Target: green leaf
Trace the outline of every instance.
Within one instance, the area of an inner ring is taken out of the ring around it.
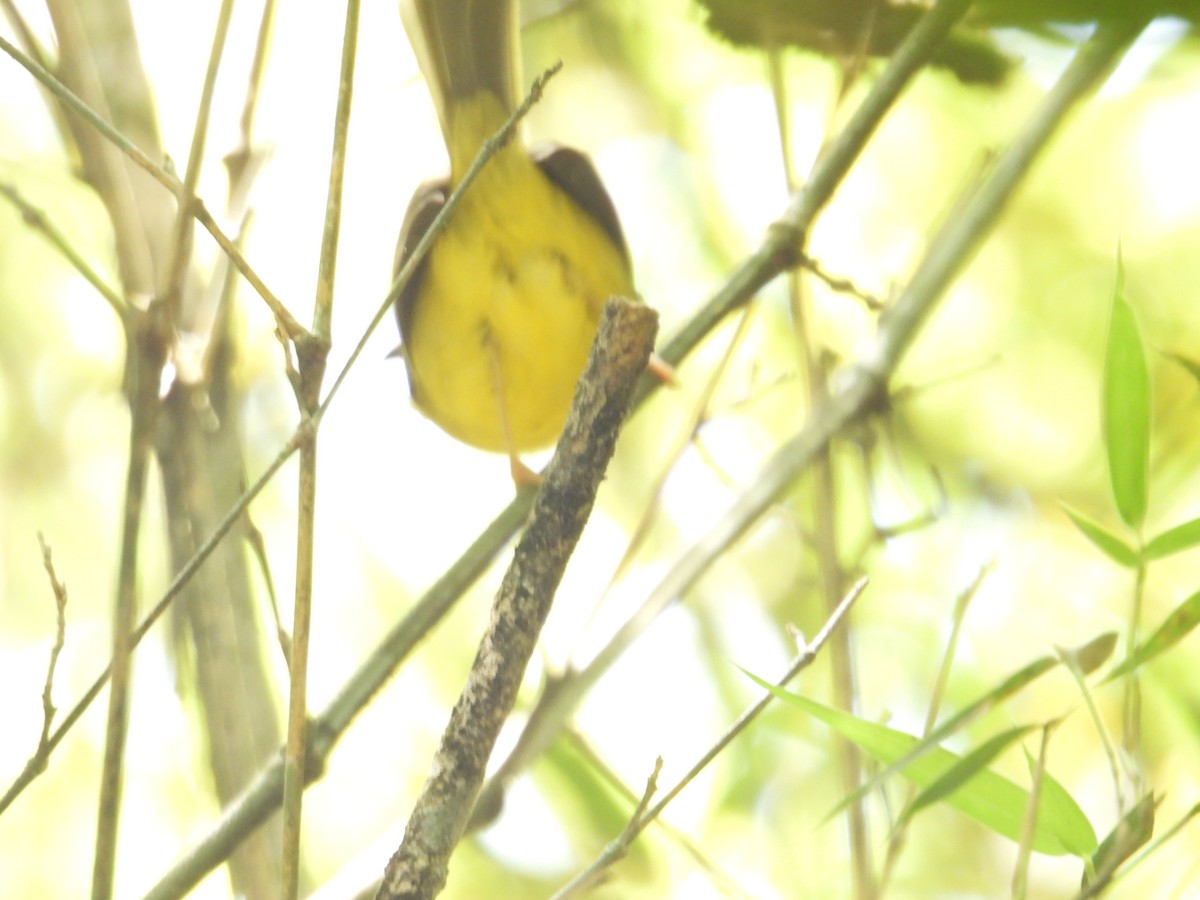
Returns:
[[[1118,635],[1114,632],[1108,632],[1080,648],[1066,648],[1056,647],[1059,658],[1076,670],[1081,678],[1089,675],[1105,663],[1111,655],[1116,645]]]
[[[883,781],[937,746],[946,738],[1058,665],[1062,659],[1047,656],[1030,663],[1006,679],[990,691],[946,720],[921,740],[902,758],[890,764],[867,780],[839,805],[839,809],[856,801]],[[1107,632],[1075,650],[1058,650],[1059,654],[1068,653],[1077,658],[1092,659],[1098,655],[1111,653],[1116,637],[1112,632]]]
[[[1114,500],[1123,521],[1131,527],[1141,526],[1146,510],[1150,423],[1150,385],[1145,353],[1139,329],[1131,307],[1121,296],[1122,286],[1120,276],[1113,300],[1105,359],[1102,407],[1102,428]]]
[[[1063,509],[1083,535],[1113,561],[1127,568],[1137,568],[1139,560],[1137,551],[1130,547],[1120,538],[1110,532],[1090,518],[1062,503]]]
[[[1105,680],[1107,682],[1126,674],[1143,665],[1175,645],[1191,632],[1200,622],[1200,590],[1189,597],[1172,612],[1154,634],[1140,644],[1131,655],[1111,672]]]
[[[1089,820],[1064,786],[1047,772],[1042,772],[1038,824],[1040,828],[1044,816],[1047,825],[1061,840],[1067,852],[1080,858],[1094,852],[1097,846],[1097,838]],[[1022,811],[1022,816],[1026,814],[1027,805]]]
[[[1116,843],[1120,840],[1120,824],[1113,834],[1105,840],[1094,856],[1092,864],[1085,864],[1085,889],[1078,894],[1076,898],[1082,898],[1099,895],[1111,878],[1101,878],[1100,866],[1107,860],[1115,858],[1115,854],[1104,846],[1111,842]],[[1200,803],[1196,803],[1186,813],[1163,832],[1154,843],[1146,848],[1145,852],[1139,854],[1122,869],[1121,876],[1126,876],[1136,867],[1144,863],[1159,850],[1166,846],[1195,818],[1200,814]],[[1149,802],[1152,804],[1150,812],[1151,818],[1159,800],[1143,798],[1123,818],[1122,823],[1129,823],[1126,827],[1136,835],[1139,818],[1145,818],[1144,806]],[[1149,824],[1153,826],[1153,820]]]
[[[1025,666],[975,701],[960,710],[911,747],[904,756],[886,766],[866,781],[835,808],[834,812],[851,804],[875,788],[886,779],[939,747],[939,743],[1061,663],[1064,654],[1081,661],[1085,660],[1097,666],[1107,659],[1116,643],[1116,635],[1112,632],[1105,632],[1080,647],[1072,649],[1058,648],[1058,657],[1043,657]],[[1090,852],[1090,848],[1084,847],[1084,852]]]
[[[811,714],[890,768],[898,765],[901,774],[920,788],[951,789],[944,796],[945,802],[994,831],[1015,841],[1019,838],[1030,793],[1004,777],[937,746],[916,753],[919,746],[927,742],[912,736],[831,708],[781,689],[747,672],[748,676],[780,699]],[[1033,844],[1034,850],[1049,855],[1088,855],[1098,846],[1095,834],[1085,815],[1067,792],[1047,775],[1044,784],[1054,784],[1057,789],[1044,790],[1038,810]]]
[[[1146,547],[1144,553],[1146,559],[1151,560],[1165,557],[1200,544],[1200,517],[1174,527],[1152,539]]]
[[[1098,889],[1109,883],[1117,868],[1148,841],[1153,833],[1156,803],[1152,794],[1146,794],[1123,816],[1114,829],[1099,846],[1091,860],[1092,877],[1085,876],[1082,883],[1083,888],[1094,887]]]
[[[906,822],[922,809],[951,795],[982,772],[986,771],[989,763],[1012,744],[1037,726],[1027,725],[1012,728],[989,739],[962,758],[917,795],[897,820],[897,826]]]

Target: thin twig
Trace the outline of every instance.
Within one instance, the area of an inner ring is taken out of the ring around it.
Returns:
[[[444,733],[429,776],[409,820],[402,843],[389,862],[378,897],[382,900],[435,897],[446,881],[450,855],[468,823],[493,745],[508,715],[564,571],[587,520],[638,379],[650,357],[657,326],[657,314],[649,308],[619,297],[606,302],[589,362],[579,382],[564,431],[533,506],[530,520],[500,587],[475,663]]]
[[[20,212],[25,223],[44,237],[100,295],[123,322],[129,310],[125,301],[78,253],[63,234],[53,224],[44,211],[25,200],[13,185],[0,181],[0,194],[7,198]]]
[[[816,561],[818,587],[826,609],[833,609],[842,593],[846,576],[838,542],[838,506],[831,444],[817,451],[809,475],[811,539]],[[812,308],[799,267],[787,274],[788,295],[795,337],[809,408],[818,408],[829,395],[828,372],[814,332]],[[850,853],[850,867],[855,896],[863,900],[875,895],[875,875],[871,863],[865,804],[861,801],[850,805],[846,819]],[[836,633],[830,651],[834,703],[852,714],[858,704],[851,627]],[[787,187],[792,192],[798,178],[794,168],[788,98],[780,53],[767,54]],[[844,792],[852,794],[861,782],[862,761],[860,749],[845,737],[834,738]],[[838,100],[843,99],[857,69],[847,73]],[[871,14],[864,20],[863,37],[865,41],[875,18]],[[798,255],[807,259],[802,235]]]
[[[463,593],[474,583],[525,520],[533,501],[529,492],[520,492],[368,657],[354,678],[350,679],[318,721],[321,753],[326,752],[421,638],[445,615]],[[168,608],[253,501],[306,440],[309,433],[333,402],[336,387],[349,372],[349,361],[313,418],[303,419],[270,464],[246,490],[180,571],[132,635],[135,647]],[[389,300],[401,292],[435,236],[443,229],[460,193],[467,188],[484,163],[502,146],[560,66],[555,65],[536,80],[529,96],[491,141],[485,143],[476,162],[413,252],[410,265],[400,272],[389,294]],[[103,670],[50,737],[48,751],[53,751],[103,689],[111,675],[111,665]],[[243,815],[269,814],[278,804],[278,799],[263,806],[259,791],[277,789],[283,771],[266,770],[244,796]],[[1,815],[41,772],[27,765],[0,798]],[[215,866],[224,857],[205,857],[200,865]],[[238,830],[252,818],[231,818]],[[366,343],[365,335],[351,356],[356,359]],[[388,311],[390,303],[383,304],[376,319]],[[254,818],[250,830],[262,823],[263,818]],[[226,846],[220,841],[205,846]]]
[[[591,885],[602,871],[625,854],[632,841],[653,821],[660,815],[667,805],[739,735],[746,729],[771,702],[775,695],[768,691],[739,717],[726,731],[662,797],[653,807],[643,813],[637,811],[618,839],[608,845],[599,857],[554,895],[554,900],[560,900],[577,894]],[[816,659],[820,651],[866,588],[868,579],[862,577],[852,586],[847,594],[833,610],[824,625],[811,642],[804,646],[776,684],[782,688]]]
[[[154,304],[144,313],[131,317],[128,331],[131,380],[129,403],[131,411],[129,455],[123,496],[118,581],[113,613],[109,703],[106,723],[104,760],[102,765],[92,889],[92,900],[108,900],[113,891],[125,745],[128,731],[132,654],[137,642],[135,634],[140,533],[147,478],[161,404],[159,386],[166,359],[166,338],[161,305]]]
[[[1039,752],[1032,773],[1032,783],[1022,824],[1012,885],[1012,897],[1016,900],[1025,900],[1027,894],[1029,867],[1038,820],[1041,796],[1049,739],[1060,720],[1056,720],[1043,725]]]
[[[301,818],[308,740],[307,678],[313,590],[313,564],[315,549],[315,507],[317,487],[317,441],[319,428],[314,426],[301,446],[298,480],[298,506],[296,568],[289,670],[288,728],[284,757],[284,778],[281,879],[280,898],[290,900],[299,894]],[[301,415],[319,425],[317,414],[329,347],[333,302],[333,287],[339,242],[347,136],[353,91],[360,9],[360,0],[348,0],[346,12],[325,217],[316,288],[312,336],[296,343],[300,366],[298,384]]]
[[[137,166],[145,171],[180,201],[184,199],[184,185],[172,174],[149,158],[144,152],[125,137],[45,68],[29,57],[1,35],[0,48],[26,69],[57,98],[79,116]],[[267,305],[288,336],[293,340],[305,335],[306,331],[256,273],[233,242],[224,232],[199,198],[193,197],[187,205],[187,211],[199,221]]]
[[[55,600],[56,612],[55,638],[51,648],[42,695],[43,723],[35,758],[44,760],[51,725],[57,710],[53,704],[52,691],[57,662],[65,643],[65,612],[68,600],[66,585],[59,580],[53,564],[51,550],[40,531],[37,536],[42,553],[43,562]]]
[[[702,848],[698,846],[688,835],[660,818],[657,822],[656,829],[678,845],[709,878],[717,892],[726,897],[741,900],[751,900],[751,896],[713,862]],[[645,792],[639,804],[639,795],[633,791],[614,773],[580,733],[568,728],[563,735],[576,752],[580,753],[588,764],[616,791],[637,807],[631,819],[636,819],[648,804]]]
[[[296,451],[308,426],[303,423],[267,468],[239,499],[210,536],[206,539],[186,565],[182,567],[157,603],[145,616],[132,634],[132,646],[136,646],[160,618],[252,502]],[[97,677],[92,684],[49,737],[47,752],[52,752],[100,693],[110,679],[112,668],[111,662]],[[0,815],[4,812],[41,772],[26,766],[0,798]]]
[[[663,757],[657,756],[654,766],[641,795],[629,820],[619,836],[606,849],[606,864],[613,864],[626,856],[629,848],[640,832],[642,819],[658,786],[658,779],[663,766]],[[591,888],[601,879],[602,870],[590,871],[581,888]]]
[[[825,270],[823,266],[814,258],[804,254],[800,262],[800,267],[809,272],[834,292],[846,294],[860,301],[868,310],[875,311],[883,310],[886,304],[878,298],[857,287],[853,281],[845,277],[835,276]]]
[[[168,260],[157,296],[146,313],[130,329],[141,339],[131,343],[130,354],[137,354],[135,383],[130,399],[134,407],[119,584],[114,614],[113,655],[109,711],[101,786],[92,891],[93,900],[105,900],[112,895],[129,709],[129,684],[136,612],[137,541],[139,534],[148,458],[154,443],[157,418],[161,403],[158,393],[159,378],[166,356],[164,321],[177,322],[185,270],[191,259],[191,218],[189,210],[199,178],[215,81],[232,12],[232,0],[224,0],[219,14],[193,133],[193,138],[168,252]]]
[[[266,0],[261,14],[254,53],[247,82],[242,114],[239,121],[241,144],[225,156],[224,161],[230,176],[230,206],[236,206],[240,204],[239,186],[250,180],[245,177],[251,166],[262,156],[254,151],[253,125],[260,97],[277,4],[275,0]]]
[[[486,140],[464,176],[407,258],[388,291],[333,383],[320,408],[320,415],[326,410],[380,322],[390,311],[437,237],[442,232],[465,192],[492,157],[511,140],[520,122],[541,98],[548,83],[563,67],[560,61],[551,66],[535,79],[527,95],[498,131]]]
[[[185,172],[177,197],[178,202],[164,274],[164,281],[159,287],[159,300],[166,304],[172,321],[177,323],[185,272],[193,257],[192,251],[193,217],[191,208],[196,199],[196,191],[203,162],[216,80],[222,59],[233,9],[233,0],[223,0],[218,15],[197,109]]]
[[[951,618],[951,630],[933,687],[921,735],[922,740],[928,738],[936,725],[945,688],[948,683],[968,605],[977,593],[991,569],[994,561],[990,561],[979,568],[974,579],[956,598]],[[905,843],[911,818],[906,818],[892,831],[878,884],[880,895],[885,893],[896,862]],[[916,795],[917,787],[910,784],[904,804],[906,808]]]

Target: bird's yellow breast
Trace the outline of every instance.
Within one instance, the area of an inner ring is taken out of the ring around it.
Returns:
[[[427,415],[458,439],[487,450],[520,452],[545,446],[557,439],[595,334],[601,307],[610,294],[633,295],[627,263],[607,233],[539,169],[522,147],[510,145],[493,157],[471,186],[430,250],[418,299],[414,306],[406,351],[418,403]],[[509,435],[505,434],[500,403],[507,416]]]

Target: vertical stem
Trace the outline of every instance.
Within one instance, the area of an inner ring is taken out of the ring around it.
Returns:
[[[289,711],[284,773],[282,863],[280,896],[286,900],[297,897],[299,889],[301,816],[305,758],[307,753],[307,707],[306,696],[308,651],[310,634],[314,539],[316,468],[316,427],[309,429],[300,451],[299,519],[298,524],[295,605],[290,661],[290,677]]]
[[[132,316],[129,332],[131,427],[130,456],[126,485],[120,570],[113,629],[113,655],[105,753],[103,766],[92,889],[93,900],[109,900],[113,891],[123,775],[123,757],[129,721],[129,694],[136,613],[137,547],[149,459],[154,447],[160,402],[159,393],[171,328],[177,323],[178,300],[190,249],[191,203],[201,163],[213,88],[233,2],[225,0],[219,17],[195,125],[184,188],[175,217],[169,264],[165,268],[165,277],[146,311]]]
[[[319,340],[328,341],[330,333],[333,287],[336,265],[349,116],[352,97],[359,9],[359,0],[349,0],[343,42],[343,54],[331,158],[326,211],[319,267],[313,330]]]
[[[330,338],[333,287],[340,226],[340,213],[349,115],[351,106],[360,0],[349,0],[347,7],[326,212],[315,301],[313,337],[298,340],[297,351],[300,364],[300,410],[308,425],[301,445],[295,598],[291,656],[288,728],[284,764],[282,869],[280,896],[285,900],[298,897],[299,887],[301,818],[307,748],[307,664],[311,619],[317,451],[316,439],[320,416],[320,395]]]
[[[165,276],[159,291],[159,299],[167,305],[174,323],[180,325],[181,292],[187,267],[192,258],[191,249],[193,229],[193,206],[205,149],[214,90],[232,14],[233,0],[223,0],[219,13],[200,98],[189,153],[168,251],[168,260],[163,272]]]
[[[1137,782],[1137,756],[1140,744],[1140,729],[1141,707],[1138,673],[1135,668],[1126,677],[1123,710],[1123,746],[1130,768]],[[1145,591],[1146,565],[1142,562],[1136,570],[1135,589],[1127,632],[1127,657],[1132,658],[1140,640],[1140,624]],[[1140,784],[1134,783],[1131,796],[1134,803],[1139,799],[1142,791]],[[1119,794],[1122,811],[1126,808],[1123,790]]]
[[[148,312],[132,314],[129,318],[131,436],[123,512],[120,561],[112,631],[112,657],[104,758],[102,767],[91,897],[95,900],[109,900],[113,894],[123,775],[123,757],[128,731],[130,686],[137,600],[138,546],[148,464],[153,447],[159,402],[158,389],[165,357],[158,330],[151,326],[161,308],[153,305]]]
[[[812,532],[822,596],[829,614],[840,604],[844,577],[837,545],[837,504],[831,446],[827,444],[814,455],[812,473]],[[787,275],[790,305],[800,359],[804,371],[810,409],[818,409],[828,397],[827,377],[820,360],[821,353],[812,329],[812,312],[798,269],[791,269]],[[874,875],[871,868],[865,807],[861,798],[847,808],[847,824],[855,896],[861,900],[875,896]],[[851,641],[851,627],[849,621],[831,636],[830,654],[835,706],[852,712],[857,704]],[[794,166],[791,125],[781,53],[772,49],[768,58],[788,192],[794,192],[798,181]],[[848,797],[856,792],[861,780],[861,757],[854,743],[836,736],[843,790]]]

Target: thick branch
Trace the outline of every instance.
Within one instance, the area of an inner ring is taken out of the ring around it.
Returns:
[[[401,845],[388,864],[378,898],[427,898],[436,895],[445,884],[449,858],[469,819],[495,740],[514,703],[523,676],[564,571],[588,517],[638,379],[646,365],[656,333],[657,315],[649,308],[615,297],[606,305],[588,366],[577,388],[570,415],[524,533],[494,603],[491,618],[466,685],[452,713],[428,779],[417,802]]]

